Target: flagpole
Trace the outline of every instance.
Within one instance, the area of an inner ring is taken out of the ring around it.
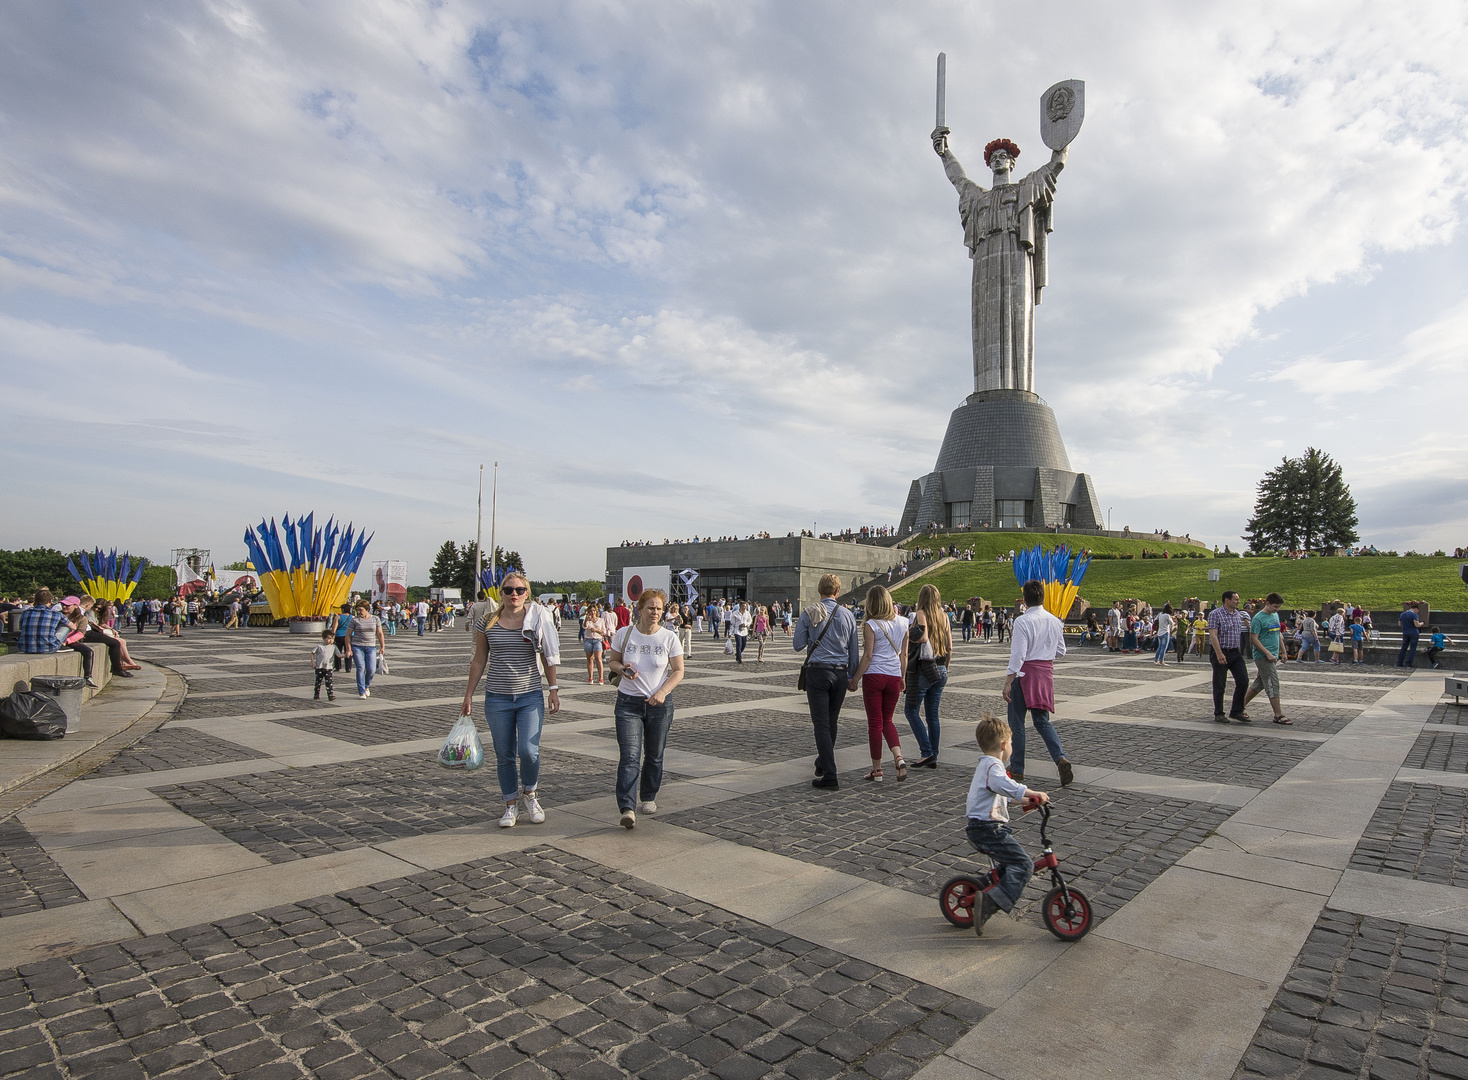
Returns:
[[[481,589],[480,581],[482,564],[482,503],[483,467],[482,462],[479,467],[479,476],[477,510],[476,549],[476,557],[474,579],[472,590],[474,602],[478,600],[478,594]]]
[[[497,482],[498,464],[496,460],[493,464],[492,491],[491,540],[491,581],[495,580],[497,576],[497,555],[498,551],[496,537],[497,507]]]

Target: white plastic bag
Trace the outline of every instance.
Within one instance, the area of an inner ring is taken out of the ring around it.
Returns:
[[[725,655],[735,655],[735,644],[732,635],[730,636],[726,636],[724,651]]]
[[[438,762],[445,767],[473,770],[482,766],[484,756],[483,748],[473,718],[465,715],[456,721],[438,753]]]

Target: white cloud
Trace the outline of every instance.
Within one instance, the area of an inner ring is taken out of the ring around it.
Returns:
[[[287,3],[282,0],[221,0],[136,19],[123,9],[9,5],[0,14],[13,62],[0,71],[0,341],[0,376],[36,395],[61,386],[19,369],[46,348],[86,371],[119,363],[141,375],[116,401],[107,435],[146,469],[166,467],[199,439],[196,378],[208,399],[241,398],[192,466],[270,482],[321,483],[382,513],[399,497],[433,508],[392,538],[424,563],[463,504],[459,473],[498,453],[557,509],[574,499],[577,534],[542,533],[535,509],[510,507],[559,570],[592,571],[598,544],[625,536],[794,528],[813,514],[855,522],[895,519],[910,479],[931,467],[948,413],[969,388],[967,271],[953,194],[928,146],[933,55],[947,50],[954,147],[976,177],[987,138],[1013,136],[1029,169],[1046,156],[1035,133],[1038,92],[1061,76],[1086,78],[1088,115],[1059,187],[1051,283],[1039,312],[1038,390],[1057,408],[1073,459],[1126,515],[1231,539],[1263,467],[1320,439],[1367,488],[1397,468],[1450,488],[1463,445],[1456,433],[1404,434],[1355,410],[1410,414],[1427,386],[1439,400],[1462,400],[1468,306],[1422,308],[1387,356],[1357,340],[1372,314],[1358,304],[1327,319],[1313,305],[1347,287],[1388,307],[1417,288],[1409,270],[1378,278],[1384,257],[1463,245],[1457,221],[1468,178],[1464,20],[1458,4],[1227,3],[979,8],[957,1],[893,7],[874,4]],[[645,414],[672,454],[631,500],[605,466]],[[352,460],[321,460],[291,434],[368,416],[375,434]],[[550,447],[529,451],[501,422],[508,387],[551,424]],[[1220,464],[1195,449],[1220,420],[1239,437]],[[589,424],[605,425],[605,446],[586,446]]]

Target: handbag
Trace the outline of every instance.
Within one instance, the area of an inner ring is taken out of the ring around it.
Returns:
[[[1333,654],[1339,654],[1344,652],[1344,646],[1342,642],[1338,641],[1332,641],[1328,647],[1327,651]]]
[[[615,688],[619,684],[622,678],[622,674],[617,672],[612,671],[608,668],[608,680]],[[615,649],[621,653],[622,649],[615,646],[615,631],[612,640],[607,644],[608,649]],[[630,624],[629,627],[625,628],[628,632],[623,638],[622,646],[625,647],[627,639],[630,635]]]
[[[808,648],[806,657],[799,670],[797,684],[797,690],[805,690],[807,686],[807,672],[811,657],[820,644],[834,619],[835,609],[828,616],[821,632],[814,643]]]

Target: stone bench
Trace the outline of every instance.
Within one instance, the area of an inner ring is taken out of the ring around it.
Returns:
[[[30,679],[37,676],[58,676],[81,677],[83,673],[82,656],[72,649],[64,649],[54,653],[27,654],[19,652],[12,646],[11,651],[0,657],[0,697],[8,696],[17,689],[28,688]],[[99,644],[93,644],[93,677],[98,686],[97,690],[85,686],[83,693],[83,701],[93,696],[111,679],[107,648]]]

